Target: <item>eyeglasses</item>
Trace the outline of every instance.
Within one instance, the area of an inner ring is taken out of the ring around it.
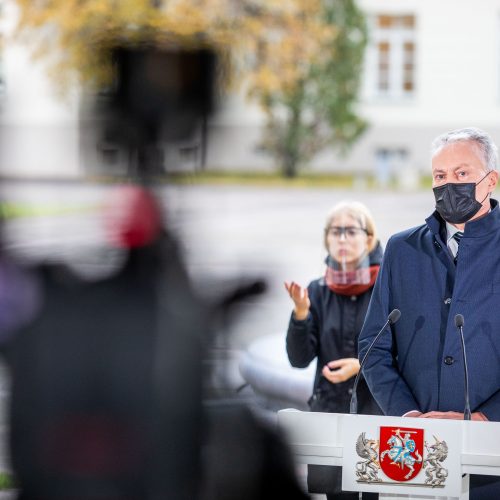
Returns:
[[[368,231],[366,229],[357,227],[349,226],[343,227],[333,226],[327,229],[327,234],[332,237],[340,239],[343,234],[346,239],[354,239],[364,233],[368,235]]]

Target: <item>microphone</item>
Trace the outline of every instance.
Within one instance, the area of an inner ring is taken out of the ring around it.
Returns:
[[[400,319],[401,313],[399,309],[394,309],[388,316],[387,320],[379,332],[376,336],[371,343],[362,360],[360,366],[360,368],[354,382],[350,403],[350,414],[357,414],[357,409],[358,405],[357,398],[357,387],[362,371],[362,369],[369,354],[380,336],[385,330],[389,324],[394,324]]]
[[[454,319],[455,321],[455,325],[459,332],[461,340],[462,352],[463,356],[464,372],[464,393],[465,401],[464,416],[464,420],[471,420],[471,412],[469,400],[468,372],[468,368],[467,364],[465,346],[463,333],[464,319],[463,314],[457,314]]]

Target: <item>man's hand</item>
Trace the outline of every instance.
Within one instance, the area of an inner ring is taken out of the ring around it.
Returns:
[[[412,410],[414,411],[410,411],[404,414],[403,417],[417,418],[421,416],[422,416],[422,412],[421,412],[417,410]]]
[[[310,301],[308,296],[308,292],[307,288],[302,287],[298,284],[292,281],[293,282],[285,282],[284,284],[286,289],[294,303],[294,315],[297,320],[305,320],[309,312],[310,305]]]
[[[359,372],[360,366],[359,362],[357,358],[343,358],[337,360],[331,361],[324,366],[322,370],[323,376],[329,381],[334,384],[346,381],[357,374]]]
[[[464,416],[463,413],[450,411],[446,412],[432,411],[424,414],[421,414],[419,418],[427,418],[442,419],[446,419],[463,420]],[[481,412],[473,412],[470,418],[474,421],[489,421]]]

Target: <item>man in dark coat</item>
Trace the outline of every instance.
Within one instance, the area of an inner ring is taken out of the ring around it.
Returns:
[[[483,421],[487,420],[500,421],[500,366],[498,355],[500,348],[500,317],[498,313],[500,273],[500,211],[497,201],[490,198],[498,180],[496,146],[485,132],[474,127],[449,132],[438,137],[433,143],[432,170],[436,210],[423,225],[394,235],[389,241],[359,341],[359,355],[361,359],[393,308],[401,309],[401,319],[391,327],[391,334],[381,336],[366,362],[364,376],[377,402],[387,415],[453,419],[462,419],[464,408],[464,379],[460,336],[455,325],[455,316],[460,313],[465,319],[464,333],[470,380],[470,403],[473,420]],[[471,476],[471,499],[498,498],[500,489],[495,478],[488,480]]]

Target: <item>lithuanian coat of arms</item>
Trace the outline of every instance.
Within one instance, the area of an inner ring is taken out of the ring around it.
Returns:
[[[448,455],[448,447],[446,442],[433,435],[433,442],[429,442],[424,439],[424,430],[413,428],[380,427],[379,440],[367,438],[364,432],[359,435],[356,444],[356,451],[361,460],[356,463],[356,475],[358,483],[394,483],[403,484],[410,482],[415,485],[431,487],[444,487],[449,472],[444,465]]]

